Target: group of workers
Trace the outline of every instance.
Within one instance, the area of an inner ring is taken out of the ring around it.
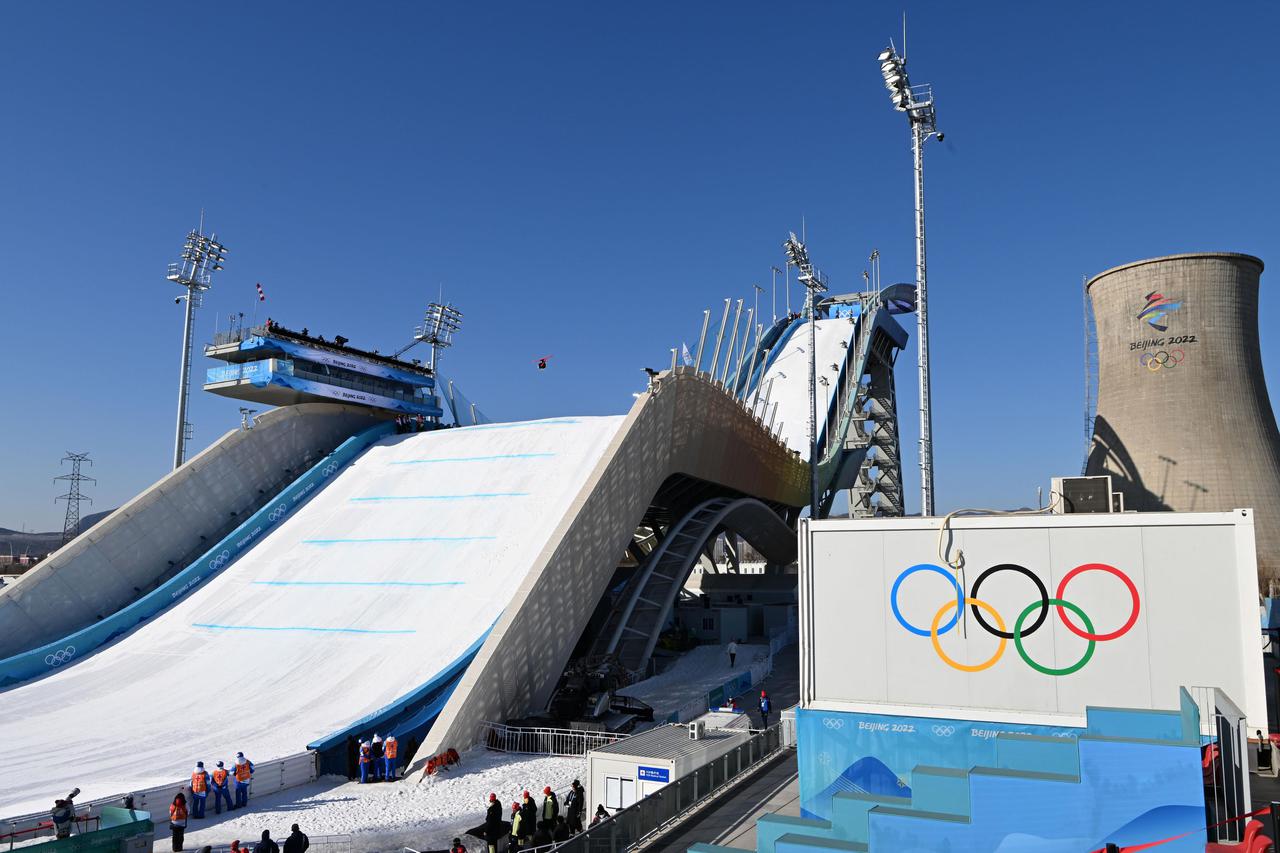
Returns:
[[[395,735],[390,735],[384,740],[375,732],[372,739],[362,741],[358,748],[358,759],[360,782],[362,784],[377,781],[394,781],[398,774],[398,756],[399,748]]]
[[[502,805],[495,793],[488,794],[484,833],[488,853],[497,853],[498,845],[504,833],[508,835],[508,850],[528,849],[566,840],[584,830],[583,819],[587,795],[579,780],[575,779],[565,797],[563,815],[558,795],[548,786],[543,788],[543,799],[541,805],[536,804],[529,790],[524,791],[520,801],[511,803],[509,824],[504,818]],[[608,813],[601,804],[597,809],[591,825],[609,817]],[[453,848],[455,852],[461,848],[461,841],[455,837]]]
[[[254,770],[252,762],[247,759],[242,752],[238,752],[232,768],[228,770],[222,761],[217,761],[212,774],[206,770],[202,761],[197,761],[191,776],[190,789],[192,794],[191,819],[204,819],[207,796],[212,790],[215,800],[215,814],[221,814],[224,798],[229,812],[247,806],[250,783]],[[235,793],[234,805],[231,796],[232,785]]]

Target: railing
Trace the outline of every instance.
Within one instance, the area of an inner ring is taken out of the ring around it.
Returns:
[[[283,790],[316,781],[317,775],[317,754],[309,751],[277,759],[255,763],[249,794],[251,798]],[[168,809],[177,791],[189,791],[190,778],[186,777],[168,784],[131,792],[135,810],[150,812],[155,815],[168,815]],[[119,807],[126,797],[124,792],[112,796],[95,799],[84,804],[76,804],[78,820],[86,818],[97,819],[104,807]],[[23,831],[50,821],[49,811],[13,818],[3,823],[12,831]]]
[[[559,853],[621,853],[664,832],[685,814],[719,794],[734,781],[784,750],[779,725],[757,732],[749,741],[616,813],[610,818],[563,842],[544,848]]]
[[[625,734],[594,731],[531,727],[514,727],[499,723],[485,722],[481,725],[479,740],[489,749],[504,752],[561,756],[584,755],[590,750],[610,745],[626,738]]]
[[[1204,778],[1206,803],[1210,824],[1217,824],[1226,817],[1248,812],[1251,798],[1248,764],[1249,744],[1244,714],[1222,690],[1212,687],[1192,686],[1185,688],[1198,708],[1200,739],[1205,751]],[[1245,821],[1241,820],[1209,827],[1210,841],[1239,844],[1243,837]]]
[[[16,844],[24,844],[37,838],[56,835],[54,823],[50,818],[43,821],[20,828],[18,821],[11,821],[7,823],[8,832],[0,836],[0,845],[7,841],[9,851],[13,849]],[[73,820],[73,834],[81,835],[99,830],[100,825],[100,817],[95,815],[77,815]]]

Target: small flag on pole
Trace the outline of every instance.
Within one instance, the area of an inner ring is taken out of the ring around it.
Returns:
[[[685,366],[692,366],[692,357],[686,343],[682,343],[682,350],[681,355],[682,361]]]
[[[256,286],[258,298],[260,302],[265,300],[265,293],[260,283],[257,283]]]

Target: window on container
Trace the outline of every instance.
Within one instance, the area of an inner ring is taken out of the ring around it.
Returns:
[[[605,805],[607,809],[616,810],[624,807],[623,803],[622,784],[624,780],[619,777],[607,776],[605,780]]]

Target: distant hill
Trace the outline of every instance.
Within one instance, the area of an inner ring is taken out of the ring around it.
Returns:
[[[19,556],[25,553],[34,554],[46,554],[56,549],[61,544],[62,530],[46,532],[22,532],[0,526],[0,554],[8,555],[11,547],[14,555]],[[81,518],[78,532],[83,533],[115,510],[108,510],[87,515]]]

